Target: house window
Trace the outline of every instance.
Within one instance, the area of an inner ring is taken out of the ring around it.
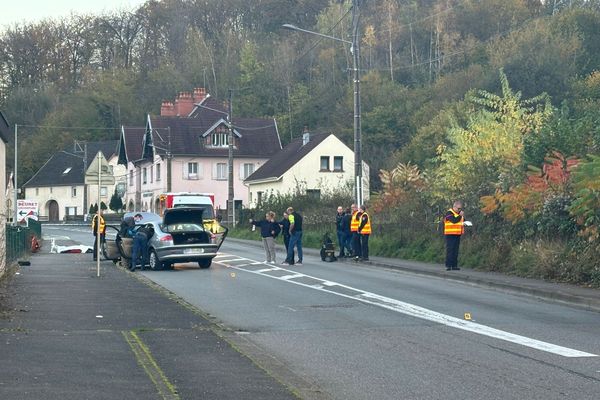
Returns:
[[[134,185],[134,172],[135,171],[131,170],[129,172],[129,185],[132,186]]]
[[[142,183],[145,184],[147,183],[147,168],[143,168],[142,173]]]
[[[188,163],[187,164],[187,179],[189,179],[194,180],[199,178],[198,173],[198,163],[196,162],[190,162]]]
[[[228,139],[229,135],[228,129],[224,126],[220,126],[215,129],[215,130],[211,135],[211,145],[214,147],[227,147],[229,143]]]
[[[149,168],[150,174],[150,183],[154,182],[153,181],[153,177],[154,171],[152,167]]]
[[[103,197],[107,197],[107,187],[103,186],[100,189],[100,196]]]
[[[71,195],[72,197],[76,197],[77,195],[77,186],[76,188],[75,186],[71,188]]]
[[[227,164],[225,163],[217,163],[216,166],[216,170],[215,179],[218,180],[227,180],[228,170]]]
[[[157,164],[156,167],[156,181],[160,181],[161,179],[161,164]]]
[[[253,173],[255,169],[255,165],[252,163],[244,163],[242,166],[242,174],[241,178],[244,179],[245,179]]]
[[[321,156],[320,161],[320,171],[330,171],[329,158],[328,156]]]
[[[258,191],[257,194],[257,203],[260,204],[261,204],[263,197],[263,193],[262,191]]]
[[[307,189],[306,192],[307,197],[316,201],[319,201],[321,196],[321,191],[318,189]]]
[[[53,193],[53,187],[50,187],[50,193]]]
[[[341,156],[334,156],[333,169],[333,171],[338,172],[343,172],[343,157]]]
[[[40,195],[39,194],[39,188],[36,188],[35,191],[36,196]]]

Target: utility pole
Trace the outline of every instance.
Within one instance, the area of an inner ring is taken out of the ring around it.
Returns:
[[[233,179],[234,175],[233,170],[233,140],[234,136],[233,132],[232,115],[232,102],[233,90],[229,88],[229,95],[228,108],[227,121],[229,130],[228,135],[228,199],[227,203],[228,215],[228,220],[231,226],[235,226],[236,221],[235,220],[234,197],[234,184]]]
[[[351,51],[353,55],[353,72],[354,94],[354,134],[355,178],[355,199],[357,205],[361,205],[363,201],[362,159],[361,126],[360,82],[360,51],[359,47],[360,37],[359,27],[360,17],[360,0],[352,0],[352,41],[347,40],[316,32],[303,29],[291,24],[282,24],[283,28],[323,37],[351,45]]]
[[[87,160],[87,142],[81,142],[75,139],[74,146],[74,153],[83,153],[83,171],[85,175],[88,167]],[[82,213],[84,216],[84,221],[88,211],[87,205],[88,203],[88,186],[84,179],[83,194],[83,208]]]
[[[14,184],[13,188],[14,192],[14,197],[13,195],[14,200],[13,207],[14,207],[13,214],[13,226],[17,226],[18,217],[17,202],[18,180],[17,181],[18,175],[17,176],[18,166],[18,124],[15,124],[14,131],[14,142],[15,140],[14,147],[15,145],[14,154]]]
[[[360,0],[353,0],[352,13],[352,43],[354,78],[354,145],[355,167],[355,180],[357,206],[360,206],[363,202],[362,162],[361,124],[360,82],[360,57],[359,48],[360,34],[359,30],[360,12],[359,6]]]
[[[172,162],[171,141],[171,131],[170,127],[171,126],[167,127],[168,133],[168,138],[167,159],[167,192],[171,192],[172,190]]]

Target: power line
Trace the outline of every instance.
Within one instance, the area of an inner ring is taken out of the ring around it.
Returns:
[[[314,44],[306,51],[300,56],[296,58],[292,64],[294,64],[305,56],[313,50],[324,38],[325,37],[320,37],[320,38],[316,40]],[[328,35],[332,33],[332,32],[351,11],[351,8],[346,11],[338,21],[330,28],[329,29],[326,34]]]
[[[387,33],[391,32],[398,33],[401,29],[405,27],[417,25],[423,22],[449,12],[455,9],[464,6],[468,0],[463,0],[462,2],[458,3],[453,6],[445,8],[445,9],[435,13],[422,18],[418,20],[388,28],[389,29],[380,30],[379,33]]]

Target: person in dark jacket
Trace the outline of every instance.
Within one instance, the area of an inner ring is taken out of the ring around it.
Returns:
[[[280,226],[275,220],[275,213],[271,211],[265,214],[266,215],[264,220],[256,221],[252,219],[249,221],[252,225],[260,227],[263,244],[265,250],[266,258],[265,263],[275,264],[276,260],[275,243],[275,238],[279,235],[280,231]]]
[[[343,226],[345,213],[342,206],[337,206],[336,223],[336,230],[338,242],[339,249],[339,253],[338,257],[340,258],[345,256],[344,248],[345,246],[345,237],[344,224]]]
[[[286,259],[289,246],[290,238],[290,233],[289,231],[290,227],[289,216],[287,212],[283,212],[283,217],[281,221],[279,221],[279,226],[280,226],[286,251]],[[295,256],[294,250],[292,248],[292,256],[290,265],[293,265],[293,261]]]
[[[344,235],[344,243],[345,253],[347,257],[353,257],[353,249],[352,244],[353,238],[352,233],[350,227],[351,227],[352,211],[350,207],[345,209],[345,214],[342,220],[343,229]]]
[[[289,232],[290,234],[290,241],[288,249],[287,256],[286,260],[281,265],[290,265],[294,264],[294,248],[295,246],[297,249],[298,260],[295,264],[301,266],[303,261],[302,240],[303,232],[302,230],[303,220],[302,216],[291,207],[288,207],[287,211],[290,224]]]
[[[141,257],[141,262],[140,266],[141,270],[145,270],[145,265],[147,265],[148,259],[148,240],[152,237],[154,233],[154,229],[151,224],[147,224],[138,229],[135,234],[133,238],[133,243],[132,256],[130,268],[130,271],[135,271],[138,261]]]

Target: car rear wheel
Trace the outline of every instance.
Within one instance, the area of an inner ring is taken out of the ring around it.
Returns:
[[[155,251],[151,249],[149,257],[150,270],[159,270],[163,269],[163,264],[159,259]]]
[[[202,260],[198,261],[198,264],[200,268],[205,269],[210,268],[212,261],[212,259],[204,259],[206,260]]]

